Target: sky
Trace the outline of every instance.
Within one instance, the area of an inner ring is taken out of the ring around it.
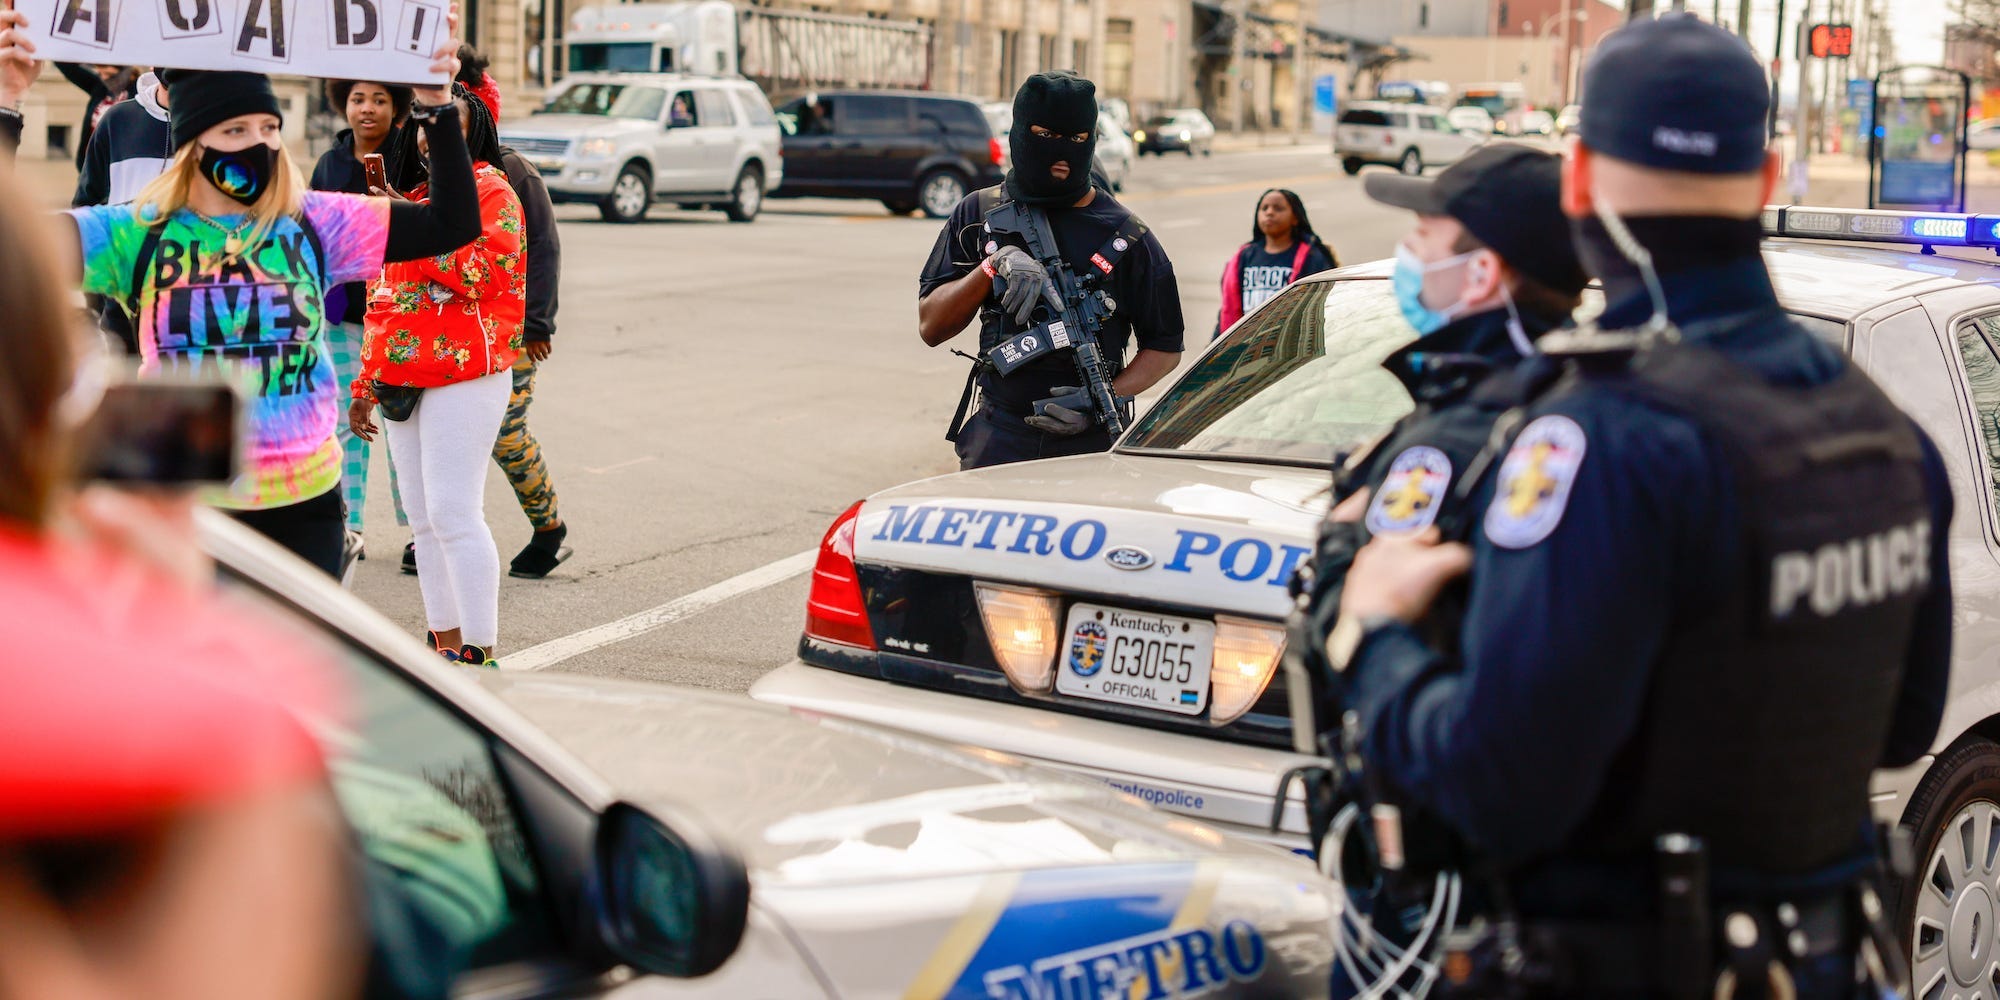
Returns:
[[[1949,15],[1948,0],[1884,0],[1884,9],[1896,40],[1895,61],[1907,64],[1936,64],[1943,60],[1943,27]],[[1750,38],[1761,57],[1769,58],[1774,35],[1777,0],[1753,0]],[[1787,0],[1785,8],[1787,26],[1784,56],[1789,64],[1793,51],[1795,28],[1804,8],[1803,0]],[[1706,16],[1714,9],[1715,0],[1685,0],[1688,7]],[[1832,0],[1811,0],[1816,21],[1823,20],[1833,4]],[[1721,0],[1724,22],[1733,23],[1739,0]],[[1866,0],[1845,0],[1849,10],[1860,7]],[[1666,8],[1672,0],[1655,0],[1657,8]]]

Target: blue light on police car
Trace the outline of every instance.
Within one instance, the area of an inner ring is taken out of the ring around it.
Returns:
[[[1968,220],[1962,218],[1919,218],[1911,221],[1911,234],[1920,237],[1943,240],[1963,241],[1967,235]]]

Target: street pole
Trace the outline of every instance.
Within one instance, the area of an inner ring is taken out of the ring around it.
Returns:
[[[1809,119],[1812,104],[1810,62],[1807,45],[1811,21],[1811,2],[1807,0],[1805,16],[1801,19],[1798,36],[1798,85],[1794,161],[1792,167],[1791,190],[1794,205],[1803,201],[1807,192],[1808,168],[1812,151],[1812,143]]]
[[[1314,112],[1313,104],[1314,84],[1314,62],[1311,57],[1308,4],[1303,0],[1299,0],[1297,7],[1296,38],[1294,63],[1296,107],[1293,125],[1294,136],[1303,137],[1310,119]]]
[[[1751,19],[1751,0],[1740,0],[1736,28],[1736,33],[1741,37],[1747,40],[1749,36],[1749,27]]]
[[[1781,88],[1783,39],[1785,27],[1785,0],[1778,0],[1776,36],[1773,43],[1771,70],[1771,97],[1768,118],[1768,137],[1774,142],[1778,135],[1779,107]]]
[[[1574,75],[1572,64],[1572,35],[1574,24],[1570,0],[1564,0],[1562,7],[1562,16],[1560,41],[1561,47],[1561,78],[1558,83],[1558,88],[1560,101],[1559,110],[1571,103],[1571,80]]]
[[[1246,57],[1247,47],[1247,16],[1248,0],[1236,0],[1231,6],[1233,20],[1231,46],[1231,60],[1227,79],[1231,98],[1231,133],[1239,134],[1243,131],[1245,107],[1244,81],[1247,77]]]

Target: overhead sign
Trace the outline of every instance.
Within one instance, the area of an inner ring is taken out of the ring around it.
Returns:
[[[1818,24],[1811,27],[1809,33],[1809,51],[1811,56],[1818,58],[1847,58],[1852,55],[1853,39],[1853,27],[1848,24]]]
[[[449,0],[17,0],[15,6],[30,18],[27,33],[41,57],[57,61],[270,73],[415,84],[440,84],[446,78],[430,71],[431,56],[445,39]]]

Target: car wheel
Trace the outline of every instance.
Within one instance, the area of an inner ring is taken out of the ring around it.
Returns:
[[[1993,996],[1992,953],[2000,944],[2000,745],[1976,739],[1946,752],[1929,768],[1903,817],[1916,848],[1917,870],[1896,887],[1898,926],[1910,947],[1915,995]]]
[[[1192,144],[1191,144],[1183,148],[1185,153],[1189,158],[1193,158],[1196,154],[1196,150]]]
[[[1347,175],[1352,176],[1357,175],[1361,170],[1363,165],[1362,161],[1357,158],[1348,157],[1342,160],[1341,165],[1342,169]]]
[[[967,193],[966,183],[955,171],[939,169],[925,175],[918,185],[918,197],[920,206],[928,217],[936,219],[948,218]]]
[[[918,207],[916,203],[907,201],[885,199],[881,202],[885,208],[893,216],[906,216],[915,211]]]
[[[1418,176],[1422,174],[1423,168],[1422,158],[1416,149],[1412,148],[1405,152],[1398,165],[1398,169],[1404,174],[1410,176]]]
[[[1213,151],[1212,144],[1213,143],[1203,146],[1201,152],[1204,157],[1211,156]]]
[[[626,224],[636,223],[644,218],[652,202],[651,179],[649,171],[642,164],[632,163],[625,166],[614,183],[611,193],[599,204],[603,221]]]
[[[761,168],[755,164],[746,164],[740,172],[734,186],[732,201],[723,207],[730,221],[738,223],[748,223],[758,217],[764,197],[764,176]]]

